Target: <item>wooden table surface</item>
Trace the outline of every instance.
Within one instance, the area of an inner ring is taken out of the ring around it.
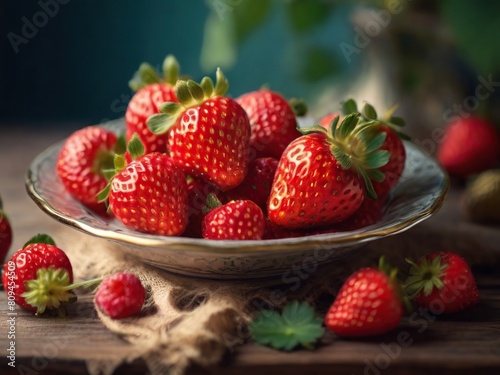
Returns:
[[[312,352],[306,350],[284,353],[250,343],[244,344],[233,353],[229,353],[221,365],[211,369],[192,369],[189,373],[244,374],[269,374],[277,372],[291,374],[459,374],[500,374],[500,274],[497,268],[500,262],[500,227],[468,223],[459,209],[460,188],[451,191],[442,210],[432,218],[407,231],[388,240],[392,244],[427,246],[433,251],[443,244],[470,254],[482,254],[472,265],[480,289],[481,303],[468,311],[449,316],[408,315],[396,331],[375,339],[338,340],[326,333],[320,348]],[[106,329],[99,321],[93,307],[91,298],[84,296],[69,312],[70,318],[65,320],[36,317],[17,308],[15,318],[16,369],[7,365],[6,353],[9,346],[8,306],[5,294],[0,293],[0,374],[88,374],[86,362],[117,358],[129,349],[127,343]],[[25,192],[24,183],[26,169],[33,158],[46,147],[68,135],[70,129],[43,131],[14,128],[0,133],[0,193],[12,221],[15,237],[12,251],[18,248],[35,232],[73,231],[52,219],[38,209]],[[146,372],[144,364],[139,360],[119,368],[115,374],[142,374]]]

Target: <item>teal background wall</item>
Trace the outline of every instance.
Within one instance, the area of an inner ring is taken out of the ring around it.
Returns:
[[[65,123],[81,125],[121,117],[132,94],[127,83],[141,62],[146,61],[159,67],[166,54],[173,53],[181,63],[182,70],[196,79],[214,72],[204,72],[201,67],[200,58],[206,19],[215,1],[187,0],[164,1],[160,0],[61,0],[56,13],[43,25],[44,18],[39,14],[43,9],[40,2],[54,6],[55,0],[25,1],[3,0],[0,4],[0,33],[2,40],[0,59],[0,123],[32,123],[61,126]],[[299,77],[298,57],[304,53],[310,39],[326,44],[336,43],[345,35],[338,32],[342,26],[347,34],[351,28],[338,11],[322,27],[303,38],[291,38],[282,9],[275,6],[268,16],[273,19],[257,29],[245,42],[239,50],[237,63],[225,72],[230,80],[230,94],[236,96],[265,84],[287,96],[307,96],[311,87]],[[26,38],[26,21],[42,23],[35,35]],[[19,43],[12,33],[24,38],[27,43]]]

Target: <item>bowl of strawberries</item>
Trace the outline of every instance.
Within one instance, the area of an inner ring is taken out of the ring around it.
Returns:
[[[201,277],[234,279],[279,276],[295,265],[310,262],[317,264],[328,262],[367,242],[399,233],[428,218],[440,208],[448,189],[448,177],[438,163],[404,138],[399,129],[405,122],[390,111],[380,119],[374,107],[366,103],[360,109],[353,99],[344,101],[339,112],[334,112],[308,125],[299,125],[304,106],[267,89],[250,92],[234,99],[224,96],[229,84],[221,71],[217,70],[215,83],[207,76],[198,83],[188,79],[172,79],[179,68],[171,57],[163,81],[139,85],[128,106],[125,118],[101,125],[89,126],[76,131],[66,139],[49,147],[34,159],[28,171],[27,188],[30,197],[50,216],[87,234],[108,240],[140,261],[174,272]]]

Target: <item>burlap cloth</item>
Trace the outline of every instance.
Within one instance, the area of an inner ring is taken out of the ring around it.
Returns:
[[[354,270],[364,266],[375,266],[380,255],[385,254],[390,262],[405,271],[409,266],[404,262],[405,257],[415,257],[434,250],[451,250],[461,253],[473,264],[498,262],[498,253],[493,250],[498,242],[498,234],[491,238],[482,236],[484,242],[478,243],[475,237],[459,229],[451,234],[453,225],[443,229],[432,220],[401,234],[372,242],[339,259],[318,268],[314,273],[301,276],[300,284],[280,285],[281,280],[222,281],[192,278],[172,274],[142,264],[136,259],[124,255],[114,243],[86,235],[68,228],[57,236],[72,262],[76,279],[86,279],[105,275],[120,271],[129,271],[139,276],[148,293],[147,301],[139,317],[113,321],[96,309],[103,325],[130,343],[132,349],[119,359],[87,363],[91,375],[111,374],[120,364],[142,358],[148,367],[151,374],[182,374],[191,365],[206,367],[219,363],[225,354],[236,351],[239,345],[250,339],[245,327],[256,311],[266,308],[278,308],[295,299],[312,302],[321,314],[325,313],[342,281]]]

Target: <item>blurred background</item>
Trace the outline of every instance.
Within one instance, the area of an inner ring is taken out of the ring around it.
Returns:
[[[359,1],[337,0],[138,0],[43,0],[35,1],[3,0],[0,4],[0,25],[2,40],[0,55],[0,126],[79,127],[122,117],[132,93],[127,83],[141,62],[146,61],[159,68],[166,54],[173,53],[180,62],[182,72],[198,80],[205,75],[214,76],[215,67],[222,67],[230,81],[229,94],[234,97],[266,85],[288,97],[299,97],[308,101],[311,115],[318,116],[337,109],[340,102],[348,97],[371,102],[382,110],[399,103],[398,114],[407,118],[407,132],[422,143],[434,137],[435,131],[455,116],[466,116],[473,112],[490,117],[497,126],[500,122],[500,2],[492,0],[371,0]]]

